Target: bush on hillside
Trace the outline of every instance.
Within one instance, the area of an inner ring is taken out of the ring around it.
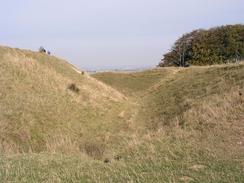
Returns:
[[[39,49],[39,52],[42,53],[46,53],[46,49],[45,51],[44,47],[41,46]]]
[[[195,30],[189,33],[185,34],[175,42],[173,46],[169,52],[165,54],[158,66],[186,66],[190,64],[193,65],[205,65],[220,64],[230,62],[236,62],[244,59],[244,25],[229,25],[225,26],[217,27],[207,30],[199,29],[200,30]]]
[[[72,91],[73,92],[78,94],[80,91],[80,89],[76,86],[77,85],[73,83],[68,85],[68,89]]]

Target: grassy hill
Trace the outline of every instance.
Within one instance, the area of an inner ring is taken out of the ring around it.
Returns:
[[[123,106],[123,102],[125,98],[122,94],[85,74],[78,73],[72,66],[63,60],[45,54],[2,47],[0,49],[0,108],[0,129],[1,151],[8,153],[39,152],[47,151],[50,152],[61,152],[80,151],[84,139],[91,135],[95,137],[103,134],[103,130],[109,129],[115,129],[119,126],[119,122],[118,114]],[[104,115],[108,110],[113,112],[108,116]],[[101,126],[100,130],[96,131],[99,126]]]
[[[163,68],[131,73],[108,72],[91,75],[83,74],[65,61],[55,57],[29,51],[0,47],[0,179],[4,182],[244,182],[244,64],[236,64],[183,68]]]
[[[190,182],[239,182],[243,181],[244,173],[243,169],[244,155],[244,147],[243,143],[244,137],[244,100],[243,96],[244,90],[244,64],[230,64],[228,65],[221,65],[200,67],[180,68],[164,68],[136,73],[123,74],[121,73],[103,73],[95,74],[94,77],[110,85],[125,94],[137,103],[136,113],[132,127],[137,133],[137,138],[133,139],[139,147],[138,147],[136,155],[145,154],[139,164],[144,164],[147,158],[148,158],[156,164],[159,163],[164,169],[169,170],[168,174],[161,177],[171,177],[163,179],[166,182],[181,182],[176,174],[184,174],[188,176],[184,177]],[[190,167],[201,167],[201,165],[206,166],[204,170],[195,170],[198,175],[192,172]],[[158,176],[163,172],[154,169]],[[177,169],[182,173],[176,172]],[[155,179],[156,182],[161,182]]]

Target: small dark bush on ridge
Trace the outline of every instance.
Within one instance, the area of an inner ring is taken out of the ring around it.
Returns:
[[[39,52],[42,53],[46,53],[46,49],[45,51],[44,47],[41,46],[39,49]]]

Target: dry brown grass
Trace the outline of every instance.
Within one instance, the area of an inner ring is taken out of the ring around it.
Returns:
[[[136,73],[100,73],[95,76],[99,81],[86,74],[83,75],[63,60],[43,54],[7,48],[0,48],[0,174],[0,180],[7,182],[185,182],[243,182],[244,153],[244,97],[244,64],[232,64],[220,66],[202,67],[192,67],[184,69],[168,68],[150,70]],[[70,91],[67,86],[73,82],[80,92]]]
[[[48,151],[51,152],[65,152],[73,151],[80,152],[79,145],[86,137],[86,133],[94,133],[94,138],[105,130],[110,129],[113,131],[109,126],[117,120],[118,116],[124,105],[125,101],[125,97],[117,91],[87,75],[82,75],[73,70],[72,66],[65,61],[43,54],[2,47],[0,49],[0,110],[0,138],[2,142],[0,148],[2,152],[11,153],[36,152]],[[73,92],[66,88],[72,83],[75,83],[76,89],[78,88],[79,92]],[[101,131],[96,130],[98,125],[102,126]],[[108,111],[112,111],[110,115],[105,115]]]

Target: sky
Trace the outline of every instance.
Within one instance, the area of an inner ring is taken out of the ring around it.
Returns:
[[[169,50],[175,41],[183,34],[192,30],[202,28],[208,28],[222,25],[231,24],[244,23],[244,0],[6,0],[0,0],[0,45],[28,49],[36,51],[42,46],[50,51],[53,55],[64,58],[80,69],[93,70],[120,69],[132,69],[148,67],[152,67],[158,64],[163,54]]]

